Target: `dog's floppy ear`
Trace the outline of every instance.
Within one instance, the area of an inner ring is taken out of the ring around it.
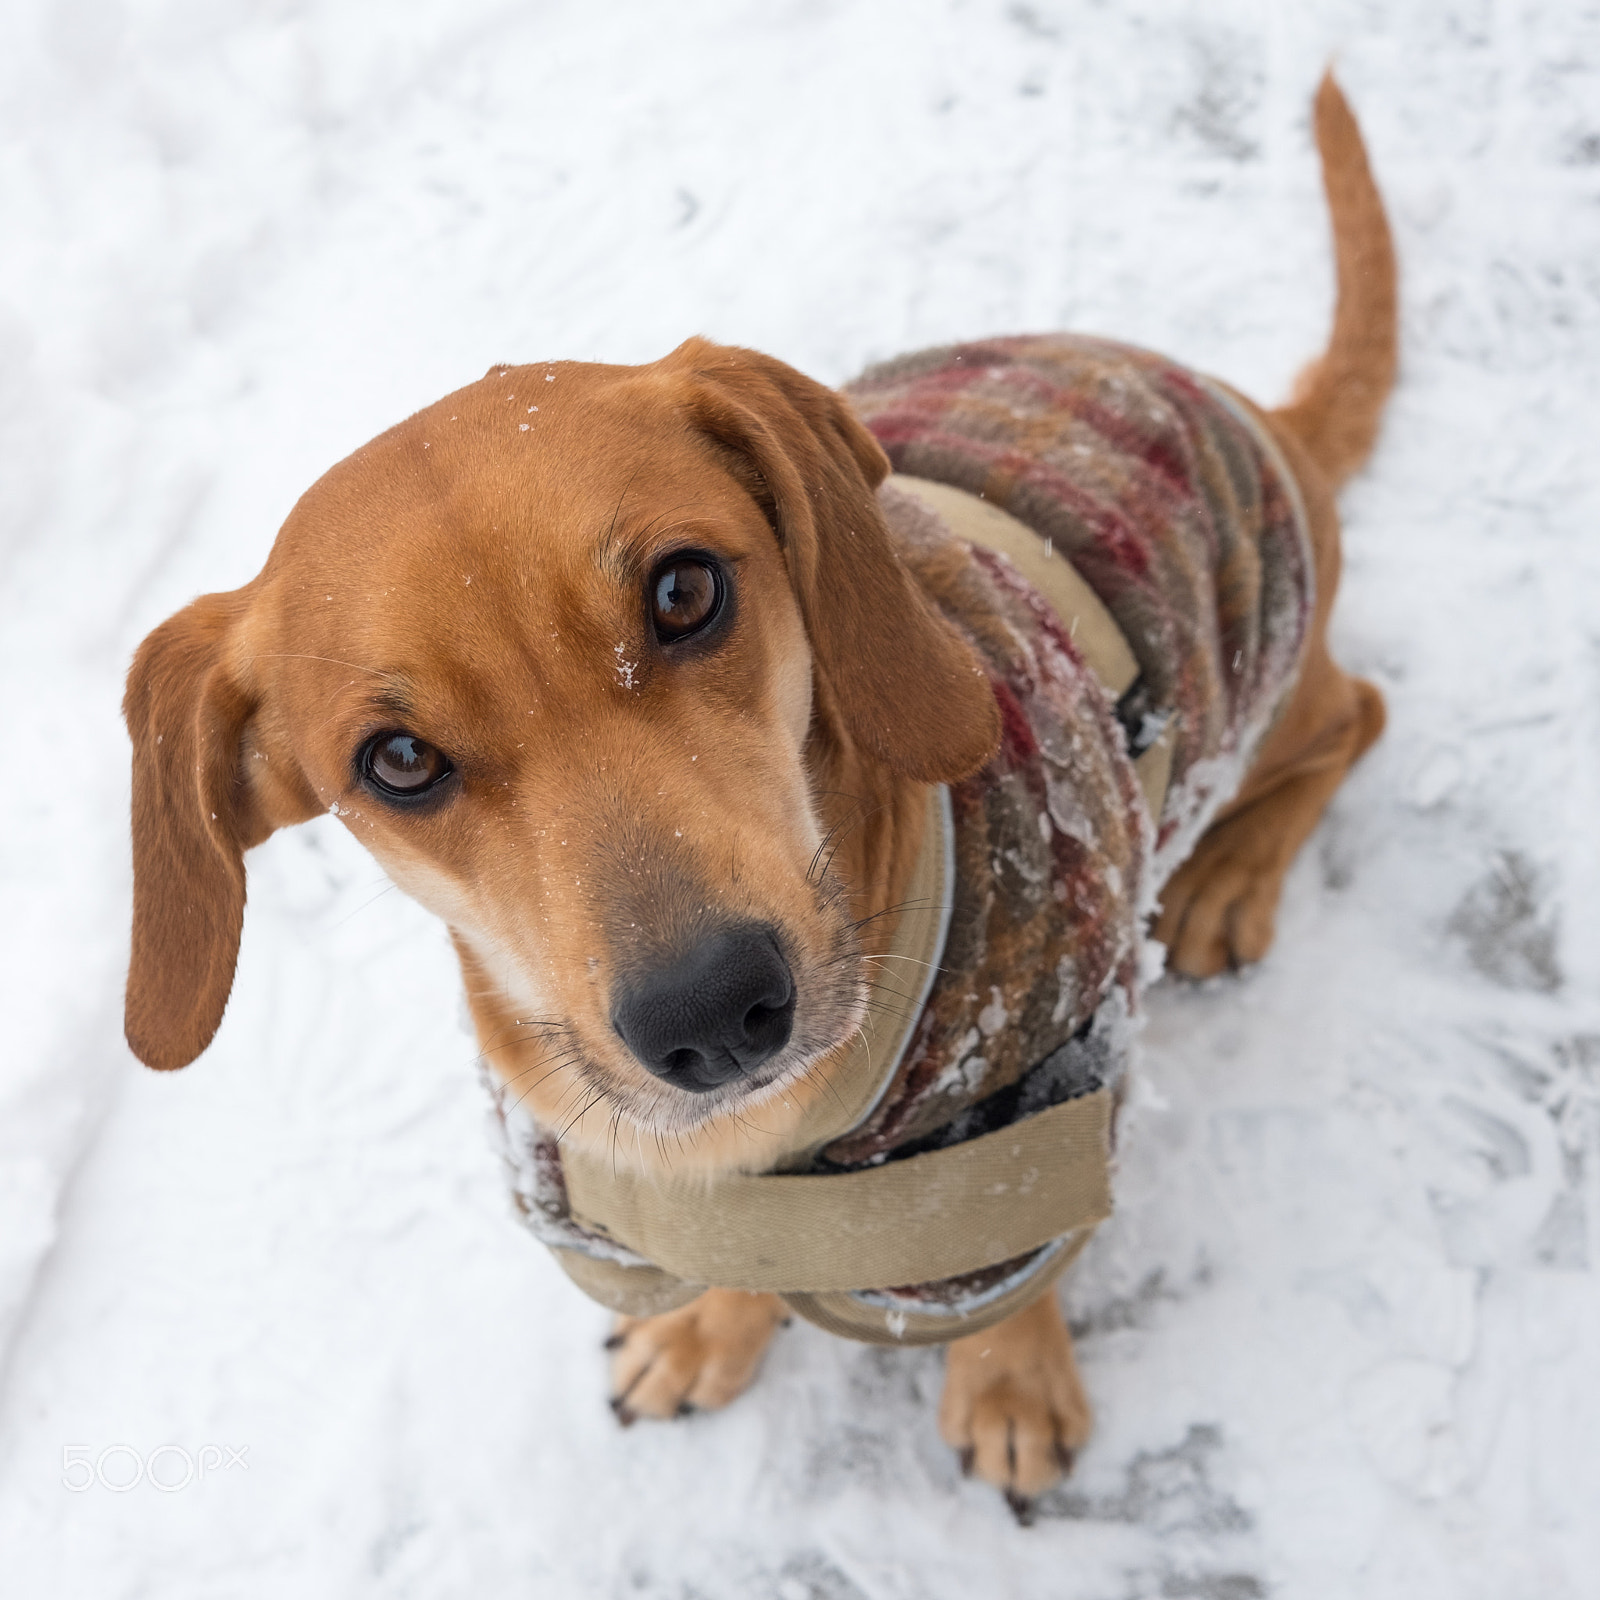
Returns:
[[[924,596],[898,558],[874,492],[890,470],[885,453],[840,396],[770,356],[693,338],[666,359],[668,369],[682,371],[692,418],[700,429],[737,454],[753,469],[754,487],[782,545],[820,674],[851,736],[894,770],[922,782],[954,782],[981,768],[997,747],[1001,727],[992,690],[972,650]]]
[[[158,627],[141,645],[130,671],[123,709],[132,741],[133,926],[125,1011],[125,1034],[134,1054],[153,1069],[185,1066],[207,1047],[218,1026],[231,989],[245,902],[243,851],[273,831],[243,770],[243,743],[253,701],[227,663],[229,639],[244,608],[244,591],[202,597]]]

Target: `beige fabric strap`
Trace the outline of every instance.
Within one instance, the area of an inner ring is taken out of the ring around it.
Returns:
[[[1036,1255],[996,1294],[979,1296],[955,1309],[898,1307],[882,1295],[841,1293],[793,1293],[782,1296],[787,1306],[812,1323],[836,1335],[868,1343],[911,1346],[935,1344],[981,1332],[1021,1310],[1052,1287],[1086,1247],[1096,1230],[1091,1224],[1067,1234]]]
[[[922,1305],[879,1292],[790,1292],[781,1296],[789,1309],[828,1332],[862,1342],[909,1346],[936,1344],[981,1332],[1019,1311],[1050,1289],[1082,1252],[1096,1230],[1092,1224],[1066,1234],[1032,1255],[996,1289],[962,1300],[958,1306]],[[686,1305],[703,1293],[704,1285],[688,1283],[649,1265],[626,1265],[585,1255],[574,1249],[556,1248],[551,1252],[568,1277],[591,1298],[626,1316],[651,1317]]]
[[[1138,662],[1109,610],[1066,558],[1055,553],[1051,544],[1016,517],[975,494],[947,484],[908,475],[893,474],[888,482],[911,493],[941,516],[955,537],[1005,555],[1033,587],[1048,599],[1078,649],[1115,702],[1139,677]]]
[[[1050,542],[1009,513],[974,494],[944,483],[895,473],[888,482],[912,494],[940,516],[955,537],[1005,555],[1021,575],[1050,602],[1085,661],[1115,703],[1139,677],[1138,662],[1111,613],[1067,559],[1055,553]],[[1151,816],[1159,823],[1169,783],[1176,729],[1170,722],[1158,739],[1133,762]]]
[[[580,1249],[551,1246],[551,1254],[570,1279],[593,1300],[629,1317],[650,1317],[679,1308],[698,1297],[708,1286],[678,1279],[654,1266],[629,1264],[585,1254]]]
[[[654,1182],[624,1168],[610,1173],[603,1162],[564,1160],[572,1216],[586,1226],[597,1226],[596,1210],[606,1212],[606,1234],[677,1278],[693,1283],[783,1293],[861,1290],[945,1279],[1018,1256],[1109,1215],[1108,1137],[1111,1091],[1099,1090],[951,1148],[859,1170],[834,1174],[729,1176],[712,1182]]]

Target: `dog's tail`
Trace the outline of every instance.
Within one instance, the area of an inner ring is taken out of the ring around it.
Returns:
[[[1274,413],[1298,438],[1336,487],[1357,470],[1373,448],[1383,407],[1394,383],[1397,360],[1397,271],[1390,230],[1356,119],[1330,71],[1324,74],[1315,99],[1314,123],[1335,244],[1337,296],[1332,332],[1326,351],[1299,374],[1289,403]]]

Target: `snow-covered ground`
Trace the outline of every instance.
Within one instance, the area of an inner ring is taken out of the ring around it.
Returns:
[[[1600,13],[1592,0],[830,3],[225,0],[9,0],[0,63],[0,756],[0,1351],[0,1592],[19,1599],[460,1596],[747,1600],[1584,1598],[1600,1593]],[[1363,120],[1392,207],[1405,274],[1404,375],[1377,458],[1346,496],[1349,566],[1336,634],[1346,661],[1383,684],[1392,722],[1294,872],[1273,956],[1244,979],[1155,991],[1113,1219],[1065,1289],[1100,1427],[1070,1483],[1023,1532],[991,1490],[962,1481],[935,1431],[939,1354],[853,1347],[801,1325],[780,1337],[757,1389],[725,1413],[621,1433],[605,1407],[605,1319],[509,1220],[443,930],[398,895],[332,819],[278,836],[255,854],[239,982],[217,1044],[181,1075],[136,1066],[119,1037],[129,891],[120,677],[139,638],[191,595],[245,581],[298,493],[349,448],[499,359],[652,359],[693,331],[765,348],[832,382],[894,351],[963,336],[1071,325],[1158,346],[1272,399],[1323,337],[1331,278],[1306,107],[1330,54]]]

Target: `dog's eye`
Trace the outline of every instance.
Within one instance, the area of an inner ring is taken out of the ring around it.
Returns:
[[[698,558],[674,557],[658,569],[651,583],[652,618],[657,637],[664,642],[682,639],[704,627],[715,618],[721,608],[724,586],[720,571],[708,561]]]
[[[437,785],[454,770],[447,757],[438,749],[411,735],[403,733],[386,733],[376,737],[366,747],[361,764],[365,776],[383,794],[401,798],[414,798]]]

